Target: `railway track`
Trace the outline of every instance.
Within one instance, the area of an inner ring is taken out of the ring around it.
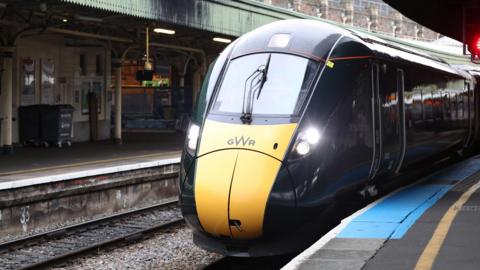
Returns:
[[[131,241],[142,237],[146,234],[170,228],[174,225],[182,223],[183,219],[180,211],[177,205],[178,200],[177,199],[143,208],[134,210],[104,218],[94,220],[35,235],[3,243],[0,243],[0,268],[5,270],[14,269],[31,269],[37,267],[50,265],[59,261],[82,253],[118,242],[123,241]]]

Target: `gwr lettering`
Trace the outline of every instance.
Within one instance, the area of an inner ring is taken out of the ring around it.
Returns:
[[[249,137],[245,138],[244,136],[238,137],[236,135],[236,137],[229,139],[227,142],[228,145],[232,145],[239,146],[239,145],[244,146],[244,147],[248,145],[249,146],[255,146],[255,140],[249,138],[251,137]]]

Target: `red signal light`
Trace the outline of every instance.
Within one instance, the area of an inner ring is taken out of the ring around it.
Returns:
[[[471,54],[476,56],[480,55],[480,35],[475,35],[470,41],[468,44],[468,48]]]
[[[480,33],[476,33],[475,35],[471,35],[469,39],[468,40],[468,45],[467,43],[468,49],[468,50],[471,54],[471,60],[473,63],[480,64]]]

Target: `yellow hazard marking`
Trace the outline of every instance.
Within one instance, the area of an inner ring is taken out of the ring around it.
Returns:
[[[333,62],[329,60],[326,61],[326,66],[330,68],[333,68],[334,66],[334,62]]]
[[[7,176],[17,174],[22,174],[39,172],[70,168],[78,167],[83,166],[94,165],[108,163],[120,161],[125,161],[138,159],[145,158],[165,158],[170,155],[177,154],[175,155],[179,155],[182,153],[179,151],[174,151],[170,152],[166,152],[150,154],[124,157],[119,158],[105,159],[90,161],[74,163],[68,163],[70,164],[51,166],[32,169],[20,170],[16,170],[5,172],[0,173],[0,176]]]
[[[458,212],[462,207],[469,199],[480,187],[480,181],[473,186],[468,189],[447,211],[442,218],[438,224],[430,240],[419,258],[415,267],[415,270],[429,270],[431,269],[447,235]]]

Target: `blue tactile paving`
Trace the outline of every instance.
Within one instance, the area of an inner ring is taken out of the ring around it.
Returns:
[[[400,229],[395,235],[400,238],[409,228],[408,224],[412,224],[432,205],[447,191],[450,189],[450,185],[415,185],[407,188],[389,197],[353,220],[337,237],[346,238],[390,238],[399,229]]]
[[[405,218],[397,227],[393,233],[390,237],[392,239],[399,239],[403,237],[407,232],[415,223],[422,215],[423,213],[431,207],[451,189],[453,185],[444,185],[438,192],[423,203],[416,209]]]
[[[403,237],[411,226],[421,217],[423,213],[431,207],[453,187],[453,185],[439,184],[428,184],[428,180],[426,184],[419,184],[408,187],[383,200],[379,203],[351,221],[337,236],[339,238],[362,238],[399,239]],[[462,181],[480,170],[480,158],[474,158],[458,164],[431,176],[429,180],[451,180]]]
[[[458,180],[462,181],[475,173],[480,169],[480,158],[474,158],[461,163],[433,175],[431,178],[435,178],[437,180]]]

